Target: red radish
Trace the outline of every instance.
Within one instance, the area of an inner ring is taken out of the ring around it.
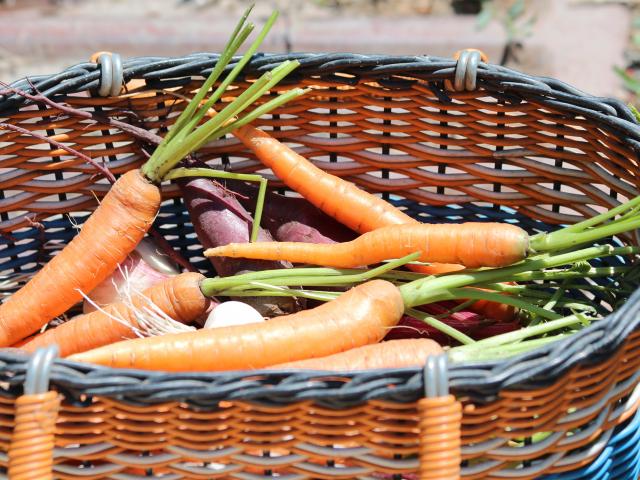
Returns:
[[[355,239],[357,234],[322,211],[303,198],[282,195],[268,189],[265,199],[261,223],[277,241],[324,243],[344,242]],[[246,182],[231,181],[226,184],[232,191],[238,193],[237,199],[246,209],[251,211],[255,210],[255,200],[259,188],[252,183]]]
[[[234,242],[248,242],[251,228],[251,216],[237,200],[216,182],[206,178],[192,178],[177,181],[183,195],[188,212],[199,240],[205,249],[215,246],[225,245]],[[289,262],[279,262],[224,258],[209,259],[219,276],[230,276],[244,272],[292,267]],[[244,297],[239,300],[250,304],[259,311],[261,315],[270,317],[297,310],[297,302],[289,297],[253,297]],[[267,231],[260,229],[258,236],[259,241],[272,241],[272,237]]]

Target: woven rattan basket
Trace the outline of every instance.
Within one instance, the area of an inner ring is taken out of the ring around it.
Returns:
[[[166,479],[350,478],[373,479],[534,478],[582,469],[603,455],[609,441],[636,411],[640,396],[632,394],[640,378],[640,295],[638,291],[621,308],[570,338],[504,361],[452,365],[443,357],[433,358],[424,369],[382,370],[329,376],[320,372],[237,372],[202,374],[171,374],[113,370],[57,360],[44,351],[30,359],[9,350],[0,351],[0,466],[11,469],[12,478],[111,479],[161,478]],[[256,122],[327,170],[385,197],[423,222],[494,220],[514,222],[532,231],[570,223],[640,193],[638,158],[640,129],[629,110],[618,101],[592,97],[556,80],[529,76],[462,56],[458,61],[436,57],[339,54],[256,55],[245,70],[247,77],[229,92],[230,98],[243,90],[246,81],[285,59],[297,58],[302,65],[280,87],[313,86],[312,92]],[[7,131],[0,134],[0,270],[11,279],[29,275],[70,238],[109,187],[90,166],[30,135]],[[216,55],[198,54],[179,58],[137,58],[123,61],[124,89],[119,93],[120,69],[86,62],[54,75],[30,79],[46,96],[103,116],[117,112],[138,125],[161,133],[179,111],[175,93],[190,95],[215,63]],[[120,174],[145,160],[141,143],[120,129],[9,95],[0,98],[0,121],[45,134],[97,158],[106,158],[112,171]],[[166,200],[155,226],[198,267],[207,267],[175,186],[165,185]],[[210,163],[237,171],[269,173],[233,137],[206,146],[199,155]],[[29,82],[19,81],[14,86],[29,91]],[[631,260],[616,257],[610,262],[626,263]]]

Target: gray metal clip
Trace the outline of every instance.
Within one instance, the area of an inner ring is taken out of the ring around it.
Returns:
[[[111,53],[101,53],[97,59],[97,63],[100,67],[101,74],[100,77],[100,86],[98,91],[98,95],[103,97],[119,95],[123,82],[123,69],[121,57],[119,54]]]
[[[454,86],[455,91],[472,91],[476,89],[477,67],[481,60],[481,55],[479,51],[475,50],[461,50],[455,69]]]
[[[49,382],[51,370],[54,361],[58,356],[59,350],[57,345],[49,345],[49,346],[38,348],[28,361],[24,385],[24,395],[31,395],[44,393],[49,390]]]
[[[446,354],[442,354],[438,355],[430,355],[427,359],[423,372],[423,376],[425,395],[426,398],[442,397],[449,394],[448,375],[448,359]]]

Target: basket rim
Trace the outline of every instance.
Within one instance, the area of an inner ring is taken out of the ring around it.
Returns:
[[[375,399],[385,399],[404,402],[419,399],[424,393],[424,374],[421,368],[371,370],[338,375],[308,371],[270,371],[191,373],[172,373],[114,369],[61,360],[54,363],[51,380],[56,387],[78,402],[81,394],[115,397],[141,403],[168,401],[188,396],[194,404],[208,405],[221,400],[235,399],[276,404],[312,400],[338,407]],[[484,401],[496,397],[500,390],[507,388],[534,389],[551,383],[569,369],[580,363],[591,364],[610,357],[632,332],[640,328],[640,288],[616,311],[570,337],[504,360],[450,364],[448,370],[450,388],[458,394]],[[373,79],[390,88],[401,88],[419,80],[425,82],[442,101],[448,101],[446,91],[437,87],[446,79],[453,79],[456,61],[449,58],[413,55],[409,56],[344,53],[259,53],[253,57],[244,70],[246,75],[260,74],[284,60],[299,60],[301,65],[284,83],[315,75],[350,85]],[[478,86],[505,102],[518,104],[525,100],[532,100],[560,111],[581,115],[614,134],[635,151],[640,153],[640,128],[638,120],[624,103],[616,99],[589,95],[557,79],[530,75],[503,66],[481,63],[477,71]],[[216,53],[196,53],[177,57],[135,57],[123,60],[124,80],[143,79],[153,86],[177,86],[209,73],[218,57]],[[94,62],[83,62],[69,67],[56,74],[36,76],[12,82],[11,87],[31,91],[30,81],[47,97],[90,91],[99,87],[100,69]],[[0,378],[17,390],[23,381],[28,357],[11,350],[0,349]],[[17,95],[0,96],[0,116],[8,116],[29,102]],[[350,77],[337,76],[335,72],[350,73]],[[393,392],[387,387],[391,382],[395,385]],[[241,57],[236,57],[229,68]]]

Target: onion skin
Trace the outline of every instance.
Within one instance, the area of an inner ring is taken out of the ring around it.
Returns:
[[[89,313],[97,309],[92,302],[101,307],[125,300],[127,293],[141,292],[162,281],[179,273],[162,255],[155,253],[155,246],[150,241],[143,241],[119,266],[113,274],[106,279],[87,295],[92,301],[84,300],[83,305],[83,314]]]
[[[203,328],[215,328],[255,323],[259,323],[265,321],[264,317],[254,308],[246,303],[232,300],[218,304],[211,310],[205,323]]]

